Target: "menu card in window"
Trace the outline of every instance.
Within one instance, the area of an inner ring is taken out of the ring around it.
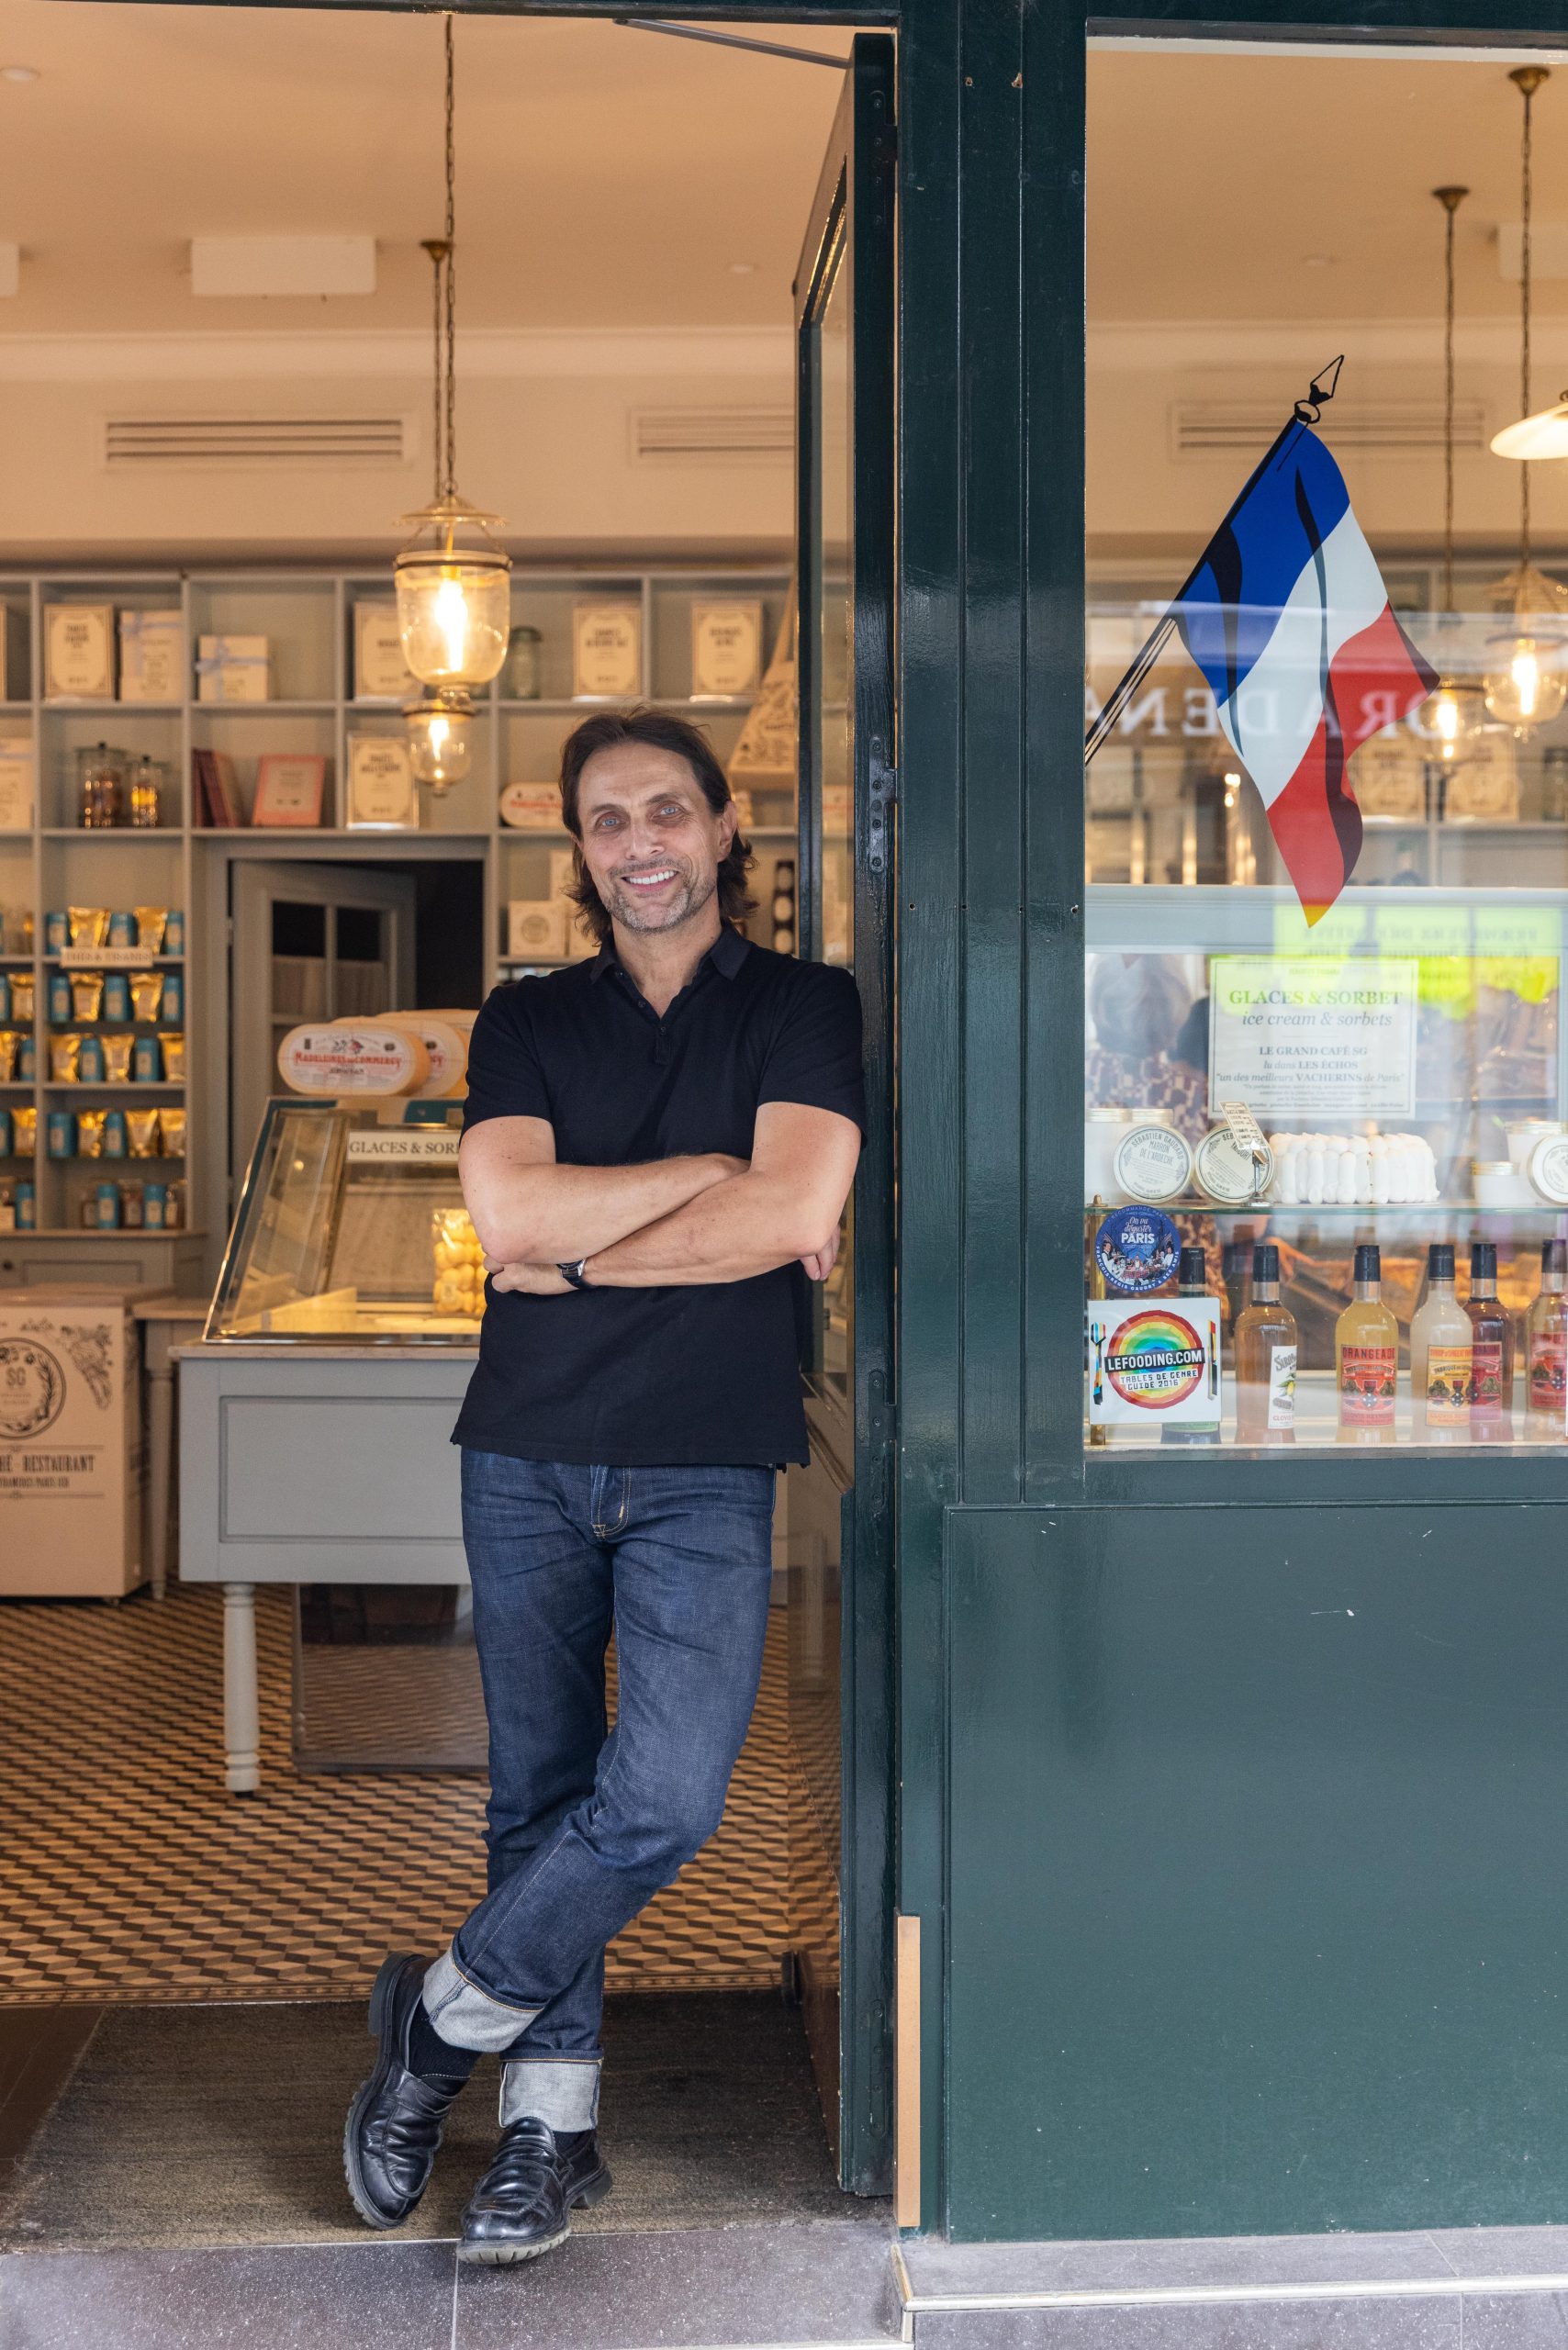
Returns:
[[[1218,956],[1210,964],[1210,1102],[1242,1100],[1265,1125],[1282,1113],[1298,1113],[1313,1121],[1407,1115],[1414,1109],[1418,966],[1415,958],[1378,957],[1284,957]]]

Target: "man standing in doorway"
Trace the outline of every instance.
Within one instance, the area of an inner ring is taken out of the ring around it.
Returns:
[[[394,1955],[380,1969],[370,2007],[379,2059],[349,2109],[344,2162],[354,2205],[369,2225],[392,2228],[412,2212],[430,2177],[446,2113],[481,2051],[502,2056],[499,2146],[464,2212],[461,2257],[496,2263],[532,2258],[566,2240],[571,2209],[598,2202],[610,2186],[596,2139],[604,1948],[716,1830],[758,1686],[769,1596],[775,1467],[808,1459],[799,1368],[806,1282],[830,1270],[864,1128],[858,1001],[849,974],[761,949],[742,934],[748,856],[724,774],[702,734],[673,715],[636,709],[586,719],[562,753],[563,818],[577,845],[577,901],[598,957],[495,990],[474,1029],[460,1172],[491,1277],[478,1364],[458,1420],[465,1536],[489,1729],[488,1891],[434,1962]],[[607,1736],[603,1660],[613,1628],[619,1664],[618,1720]]]

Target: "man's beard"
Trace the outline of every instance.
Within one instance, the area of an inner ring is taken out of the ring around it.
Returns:
[[[640,901],[636,892],[619,881],[613,885],[612,920],[633,934],[656,934],[678,929],[705,907],[717,889],[717,873],[703,880],[703,876],[688,876],[684,891],[673,903],[657,910]]]

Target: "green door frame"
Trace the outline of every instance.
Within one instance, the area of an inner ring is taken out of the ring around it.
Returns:
[[[839,2177],[858,2193],[887,2193],[892,2174],[890,1954],[893,1932],[894,1523],[894,1279],[896,1044],[892,985],[894,867],[889,824],[896,797],[893,599],[895,435],[889,430],[895,329],[895,43],[878,32],[857,36],[806,233],[796,281],[798,639],[801,954],[822,956],[821,722],[822,495],[818,442],[823,424],[821,332],[824,307],[846,267],[850,285],[852,741],[855,842],[853,961],[866,1036],[867,1130],[854,1192],[852,1419],[843,1449],[853,1449],[853,1485],[841,1496],[841,1809],[839,1982],[834,2006]],[[812,1990],[807,1987],[807,2036],[812,2036]]]

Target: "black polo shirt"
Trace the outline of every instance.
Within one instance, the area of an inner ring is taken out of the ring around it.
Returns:
[[[770,1101],[827,1108],[865,1126],[859,1003],[850,974],[765,950],[727,927],[661,1020],[608,946],[593,960],[496,989],[472,1031],[465,1131],[489,1118],[524,1114],[551,1122],[561,1164],[621,1165],[714,1151],[749,1158],[757,1108]],[[606,1465],[773,1464],[808,1460],[800,1368],[808,1283],[798,1263],[742,1281],[638,1289],[610,1288],[547,1296],[490,1292],[478,1358],[454,1436],[460,1445],[526,1459]]]

